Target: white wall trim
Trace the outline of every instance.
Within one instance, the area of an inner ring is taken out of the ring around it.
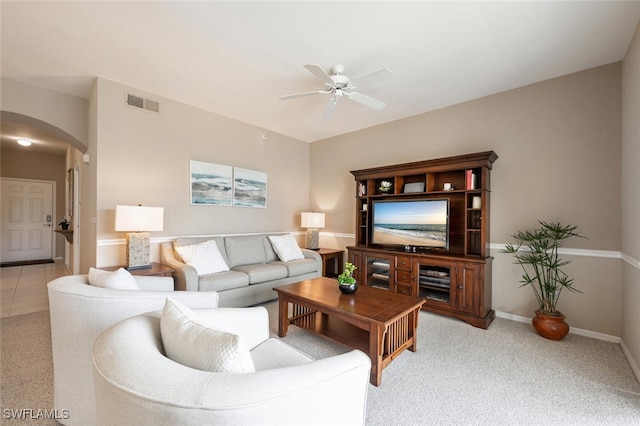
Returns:
[[[633,257],[625,253],[622,253],[621,258],[627,263],[635,268],[640,270],[640,260]]]
[[[252,233],[226,234],[217,234],[193,235],[182,237],[171,236],[161,237],[154,237],[150,238],[150,244],[156,244],[173,241],[178,238],[197,238],[208,237],[231,236],[257,235],[268,234],[283,234],[302,235],[306,235],[306,232],[296,231],[291,232],[281,231],[275,231],[271,232],[267,231],[266,232]],[[118,239],[109,239],[97,240],[97,247],[103,247],[125,245],[127,240],[123,237]]]
[[[559,254],[578,256],[604,258],[620,259],[633,267],[640,270],[640,260],[623,252],[607,250],[577,249],[569,248],[559,248]],[[124,245],[126,241],[125,239],[106,239],[97,241],[97,247]],[[351,239],[355,241],[355,235],[347,233],[325,232],[320,232],[321,236],[337,238]],[[244,234],[225,234],[223,236],[242,235],[252,235],[268,233],[287,233],[298,236],[307,234],[302,231],[279,231],[277,232],[243,233]],[[179,237],[161,237],[151,238],[151,243],[159,244],[163,242],[172,241]],[[505,244],[501,243],[490,243],[490,250],[499,251],[505,249]],[[195,237],[220,236],[224,234],[215,235],[204,235],[188,236]]]
[[[600,250],[585,249],[563,248],[559,248],[558,252],[559,254],[579,256],[593,257],[608,258],[614,258],[618,259],[622,258],[622,254],[620,251]],[[491,243],[489,247],[492,250],[499,251],[505,249],[506,244],[500,243]]]
[[[355,240],[355,234],[344,233],[324,232],[320,232],[321,236],[338,238],[342,238]]]
[[[587,337],[614,343],[621,344],[621,338],[619,337],[591,331],[572,327],[570,329],[570,333]],[[524,323],[531,324],[532,318],[526,317],[521,316],[499,311],[496,311],[496,317]]]
[[[633,357],[631,353],[624,343],[624,341],[621,341],[620,344],[624,354],[628,361],[638,381],[640,381],[640,368]]]
[[[579,249],[570,248],[561,248],[557,251],[561,254],[568,255],[591,257],[621,259],[640,270],[640,261],[631,256],[619,251],[607,250]],[[346,233],[324,232],[320,232],[320,235],[329,237],[351,239],[355,240],[355,234]],[[506,244],[502,243],[491,243],[489,246],[490,250],[499,251],[505,248]]]

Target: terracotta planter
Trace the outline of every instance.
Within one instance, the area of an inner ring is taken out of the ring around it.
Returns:
[[[570,327],[565,321],[566,317],[559,312],[556,312],[556,315],[548,315],[538,310],[534,312],[537,314],[532,320],[533,326],[540,336],[553,340],[561,340],[568,334]]]

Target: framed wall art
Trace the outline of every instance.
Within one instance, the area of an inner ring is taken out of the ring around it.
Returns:
[[[74,213],[74,169],[70,168],[67,172],[67,216],[73,217]]]
[[[246,207],[266,208],[267,198],[267,172],[249,170],[236,167],[234,169],[233,202],[233,206]]]
[[[192,205],[208,205],[231,206],[232,202],[233,172],[232,166],[222,165],[191,160],[190,163],[190,201]]]

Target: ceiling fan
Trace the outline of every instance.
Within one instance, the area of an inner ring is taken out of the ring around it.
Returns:
[[[393,78],[394,74],[389,69],[383,69],[378,71],[353,80],[343,74],[344,66],[340,65],[336,65],[331,68],[331,75],[324,71],[319,65],[313,64],[308,64],[303,66],[322,81],[325,86],[324,90],[319,90],[280,96],[280,100],[286,100],[315,95],[329,94],[332,96],[325,107],[322,115],[330,118],[339,100],[344,97],[380,111],[387,104],[372,97],[353,91],[362,85],[376,83]]]

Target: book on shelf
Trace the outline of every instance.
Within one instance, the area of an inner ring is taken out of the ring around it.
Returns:
[[[471,190],[476,189],[476,176],[472,169],[467,169],[466,172],[466,188],[467,190]]]
[[[366,186],[361,182],[360,181],[358,188],[358,196],[365,196],[366,194]]]
[[[371,264],[372,266],[387,269],[389,269],[389,262],[387,261],[373,261]]]

